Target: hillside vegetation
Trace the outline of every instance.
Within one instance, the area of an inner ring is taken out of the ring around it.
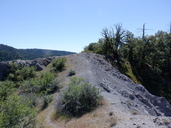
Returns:
[[[159,31],[153,35],[147,35],[143,34],[142,37],[135,37],[133,33],[127,30],[123,30],[122,24],[117,24],[112,27],[108,29],[108,28],[103,29],[102,32],[102,38],[97,41],[98,42],[91,43],[87,46],[84,48],[84,52],[91,52],[100,54],[104,54],[110,60],[112,64],[116,67],[123,73],[130,77],[133,81],[137,83],[141,83],[143,85],[153,94],[166,97],[169,102],[171,103],[171,51],[171,34],[163,31]]]
[[[37,112],[39,112],[45,109],[52,100],[52,94],[58,91],[61,87],[61,86],[58,79],[57,78],[57,71],[55,70],[53,65],[51,67],[51,71],[49,71],[42,73],[36,72],[34,67],[20,66],[15,63],[10,63],[9,74],[6,78],[6,80],[0,82],[0,127],[4,128],[7,127],[16,127],[14,128],[23,127],[35,127],[36,123],[36,118]],[[58,58],[57,60],[52,62],[52,64],[56,63],[58,63],[54,66],[61,71],[64,69],[65,65],[64,66],[65,61],[61,61],[62,58]],[[63,66],[60,65],[62,64]]]
[[[75,71],[71,70],[68,73],[68,77],[71,77],[71,81],[68,85],[67,89],[59,90],[65,85],[62,85],[58,79],[58,74],[67,69],[66,64],[67,58],[63,57],[59,57],[51,62],[46,69],[38,72],[36,72],[35,67],[20,66],[16,63],[9,63],[9,73],[7,77],[6,77],[4,81],[0,81],[0,127],[3,128],[12,127],[17,128],[22,127],[27,128],[39,126],[40,124],[36,119],[39,113],[40,113],[49,106],[50,103],[52,102],[54,93],[58,93],[60,91],[60,95],[57,101],[56,110],[56,115],[63,115],[77,117],[75,116],[80,116],[88,112],[97,107],[100,99],[99,91],[97,89],[87,82],[84,82],[82,78],[72,77],[71,76],[75,75]]]
[[[53,56],[61,56],[66,55],[75,54],[74,52],[60,51],[54,50],[38,49],[17,49],[10,46],[5,45],[1,44],[0,45],[0,61],[6,61],[20,59],[30,60],[38,58],[43,58]]]

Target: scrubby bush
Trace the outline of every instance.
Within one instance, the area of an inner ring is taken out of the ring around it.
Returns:
[[[39,105],[39,101],[38,103],[40,97],[42,97],[34,92],[33,93],[33,88],[35,87],[29,87],[31,88],[23,86],[22,88],[18,89],[18,91],[19,93],[17,94],[25,99],[26,99],[31,102],[29,103],[36,107],[37,106]]]
[[[68,74],[68,76],[72,76],[76,74],[77,73],[73,70],[70,70]]]
[[[37,87],[38,85],[39,79],[28,79],[30,80],[26,80],[22,82],[20,88],[18,89],[22,91],[20,92],[31,93],[35,93],[37,91]]]
[[[0,100],[5,100],[15,89],[15,84],[11,81],[7,80],[3,82],[0,82]]]
[[[54,74],[49,72],[47,73],[43,73],[40,79],[39,80],[38,89],[39,87],[39,92],[41,92],[45,94],[50,94],[57,91],[60,87],[59,80],[55,78]]]
[[[25,80],[29,78],[32,78],[36,76],[36,71],[35,67],[33,67],[23,66],[23,67],[18,65],[15,63],[10,63],[9,67],[10,66],[9,72],[8,79],[15,81],[20,81]]]
[[[0,127],[3,128],[20,128],[18,127],[27,128],[34,127],[35,123],[35,116],[36,112],[32,107],[29,102],[22,99],[18,96],[16,95],[14,95],[7,98],[7,100],[1,101],[0,102]]]
[[[60,58],[58,58],[52,61],[52,71],[59,72],[63,71],[64,69],[65,71],[65,63],[67,59],[64,57]]]
[[[31,101],[31,104],[37,108],[41,111],[41,110],[45,109],[52,100],[52,98],[51,94],[52,94],[58,91],[61,87],[59,81],[53,73],[49,72],[45,73],[42,73],[40,77],[36,79],[35,78],[33,79],[26,80],[22,82],[22,87],[21,85],[19,89],[20,95],[21,95],[30,101]]]
[[[74,77],[71,78],[71,84],[70,82],[68,88],[61,93],[60,94],[59,98],[57,102],[57,106],[58,112],[59,112],[70,115],[75,116],[80,116],[85,113],[91,110],[97,106],[100,99],[99,90],[87,82],[83,82],[83,79]]]
[[[38,79],[33,79],[27,80],[23,82],[23,86],[21,88],[22,91],[25,92],[31,93],[35,93],[39,95],[45,95],[53,93],[59,90],[60,89],[60,85],[59,81],[55,76],[53,73],[48,72],[46,73],[41,74],[40,78]]]
[[[19,65],[16,64],[18,63],[10,63],[9,65],[10,69],[8,70],[12,73],[16,73],[14,72],[19,69]]]

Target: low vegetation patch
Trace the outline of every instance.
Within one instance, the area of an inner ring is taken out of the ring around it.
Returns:
[[[73,70],[70,70],[68,74],[68,76],[72,76],[76,74],[77,73]]]
[[[58,91],[61,87],[59,80],[56,78],[55,74],[51,73],[52,72],[49,72],[41,74],[40,78],[36,79],[32,79],[24,81],[21,87],[20,88],[20,95],[21,95],[25,96],[25,98],[30,100],[31,102],[32,100],[32,104],[37,107],[41,110],[45,109],[52,100],[52,98],[51,94],[52,94]]]
[[[48,106],[53,99],[53,95],[52,94],[58,91],[61,87],[59,80],[57,78],[57,73],[64,70],[65,66],[66,58],[58,58],[52,62],[52,66],[53,72],[49,71],[43,72],[45,73],[37,72],[36,73],[35,67],[20,66],[15,63],[11,63],[9,67],[9,74],[4,81],[0,81],[0,127],[3,128],[16,128],[20,127],[29,128],[36,127],[36,114],[41,111],[48,107]]]
[[[83,79],[75,77],[70,77],[71,83],[68,84],[68,88],[61,92],[59,98],[57,102],[57,109],[59,113],[61,113],[74,116],[80,116],[88,112],[94,108],[98,106],[98,103],[101,97],[99,94],[99,90],[87,82],[84,82]]]
[[[30,78],[34,78],[36,75],[35,67],[20,66],[15,63],[11,63],[10,66],[9,70],[9,74],[7,78],[8,79],[13,80],[11,81],[16,81],[16,82],[25,80]]]
[[[64,70],[65,70],[66,66],[65,68],[65,63],[67,59],[65,57],[62,57],[58,58],[52,61],[52,69],[51,70],[56,72],[60,72]]]
[[[35,125],[35,116],[36,112],[32,105],[28,102],[16,95],[11,95],[13,96],[10,96],[5,100],[0,101],[0,127],[3,128],[17,128],[22,127],[27,128],[34,127]]]

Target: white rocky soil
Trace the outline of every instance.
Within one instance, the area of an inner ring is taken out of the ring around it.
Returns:
[[[71,69],[76,71],[76,76],[82,78],[90,83],[100,89],[101,94],[104,99],[104,103],[95,110],[77,119],[72,119],[68,121],[54,121],[50,119],[51,113],[47,114],[47,118],[46,120],[49,127],[58,128],[63,128],[61,127],[70,128],[106,128],[110,127],[119,128],[171,128],[171,106],[164,97],[158,97],[151,94],[145,89],[142,85],[136,84],[126,76],[122,74],[109,63],[105,60],[105,56],[89,53],[82,53],[78,54],[72,55],[67,56],[68,61],[71,67]],[[60,78],[64,83],[69,83],[69,77],[67,75],[68,69]],[[48,108],[50,113],[55,109],[53,105]]]

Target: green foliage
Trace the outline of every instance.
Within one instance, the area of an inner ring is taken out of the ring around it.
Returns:
[[[171,101],[171,94],[170,96],[171,90],[170,82],[171,74],[171,49],[170,51],[171,45],[171,35],[167,33],[162,31],[158,31],[153,37],[153,35],[145,37],[144,39],[132,37],[130,42],[125,43],[120,49],[120,54],[128,60],[129,60],[132,67],[133,71],[137,77],[141,82],[152,94],[160,96],[164,96],[170,103]]]
[[[98,49],[99,48],[99,44],[97,43],[91,43],[83,49],[85,50],[83,51],[88,52],[96,52]]]
[[[12,60],[23,59],[32,60],[38,58],[43,58],[53,56],[62,56],[66,55],[75,54],[74,52],[61,51],[53,50],[37,49],[16,49],[12,47],[6,45],[0,44],[0,61],[7,61]]]
[[[59,72],[65,69],[65,66],[66,58],[60,58],[55,61],[54,60],[52,64],[54,72],[41,73],[39,76],[37,75],[34,67],[20,66],[15,63],[10,63],[9,68],[9,74],[5,81],[0,82],[0,127],[10,128],[29,127],[35,127],[35,119],[36,113],[35,108],[40,111],[44,110],[49,105],[53,98],[52,94],[60,89],[61,87],[57,78],[55,72]],[[19,95],[14,95],[17,94]]]
[[[79,116],[91,110],[96,107],[97,107],[98,103],[98,102],[100,99],[99,90],[90,84],[86,82],[83,82],[83,79],[74,77],[71,77],[71,82],[66,90],[64,90],[60,95],[60,99],[59,97],[57,108],[59,112],[74,116]]]
[[[64,70],[65,70],[65,62],[68,60],[64,57],[59,57],[61,58],[58,58],[52,61],[52,70],[56,72],[60,72]]]
[[[23,59],[23,58],[18,52],[18,50],[12,47],[6,45],[0,44],[0,61],[17,60],[15,59]]]
[[[166,32],[160,31],[159,31],[154,35],[139,37],[134,37],[134,36],[131,32],[123,30],[121,24],[118,24],[108,30],[107,28],[102,30],[102,34],[103,38],[102,38],[97,42],[99,43],[90,43],[90,45],[86,47],[85,47],[84,51],[88,52],[90,48],[94,53],[98,53],[107,55],[108,59],[110,59],[111,63],[115,66],[123,73],[124,73],[130,77],[135,81],[139,82],[144,85],[149,92],[155,95],[162,96],[163,96],[171,103],[171,67],[171,34]],[[130,65],[129,67],[126,67],[126,61],[128,61]],[[98,46],[99,51],[98,49],[94,46]],[[132,69],[127,69],[130,68]]]
[[[122,24],[118,23],[120,24],[113,25],[115,26],[110,29],[106,29],[108,28],[103,29],[102,33],[103,39],[104,37],[104,42],[102,46],[102,49],[103,53],[115,58],[116,59],[120,58],[119,57],[118,53],[119,51],[119,49],[122,45],[124,43],[125,31],[122,27]]]
[[[0,101],[3,100],[5,100],[13,91],[14,93],[15,88],[15,84],[11,81],[7,80],[3,82],[0,82]]]
[[[51,73],[47,72],[49,73],[43,73],[40,79],[39,78],[38,87],[39,85],[38,89],[39,87],[39,92],[41,92],[45,94],[50,94],[56,92],[60,87],[59,81],[56,79],[53,73]]]
[[[22,86],[21,85],[19,89],[20,91],[20,95],[21,95],[30,101],[31,101],[32,105],[33,105],[40,109],[41,110],[45,109],[52,100],[52,98],[50,94],[52,94],[58,91],[61,87],[59,81],[53,73],[49,72],[41,74],[40,78],[35,79],[31,79],[23,81]]]
[[[54,74],[49,72],[45,73],[43,73],[39,79],[33,79],[27,80],[23,82],[23,86],[21,88],[22,91],[25,92],[31,93],[35,93],[39,95],[44,95],[51,94],[59,90],[61,86],[60,87],[59,81],[60,80],[56,79]]]
[[[3,101],[0,101],[0,127],[3,128],[16,128],[23,127],[27,128],[34,127],[35,123],[35,116],[36,112],[30,105],[28,101],[24,101],[24,99],[22,99],[15,95],[8,97],[8,99]]]
[[[10,66],[9,72],[10,72],[7,78],[13,81],[21,81],[31,78],[35,77],[36,75],[35,67],[30,67],[26,66],[22,67],[18,65],[15,63],[10,63],[9,67]]]
[[[68,76],[72,76],[76,74],[77,73],[73,70],[70,70],[68,74]]]

